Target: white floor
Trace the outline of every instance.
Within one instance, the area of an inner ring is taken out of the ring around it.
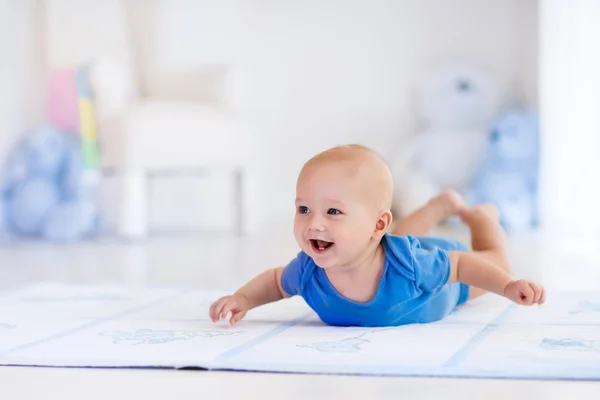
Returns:
[[[220,398],[306,398],[310,395],[322,398],[387,398],[407,395],[411,398],[472,398],[503,399],[507,398],[562,399],[569,395],[597,399],[600,392],[600,382],[574,382],[389,378],[275,374],[203,372],[192,371],[17,368],[1,367],[0,372],[0,387],[6,398],[80,399],[84,395],[87,399],[125,397],[152,399],[197,397],[208,394]],[[290,226],[275,226],[254,237],[242,238],[226,235],[152,239],[142,243],[128,244],[111,241],[58,247],[44,244],[23,244],[0,249],[0,290],[44,280],[87,283],[116,282],[134,285],[217,288],[234,289],[255,274],[266,268],[284,264],[297,253]],[[600,289],[600,261],[594,251],[596,243],[566,238],[555,240],[538,234],[513,237],[510,241],[515,275],[539,280],[546,285],[551,297],[553,289]],[[451,233],[459,238],[465,239],[464,233]]]

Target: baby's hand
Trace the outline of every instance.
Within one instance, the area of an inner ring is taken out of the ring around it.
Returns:
[[[543,287],[535,283],[525,280],[515,280],[506,285],[504,292],[504,296],[518,304],[523,305],[543,304],[546,299],[545,291]]]
[[[218,320],[226,318],[230,311],[231,313],[230,324],[232,325],[243,318],[247,312],[249,307],[248,299],[245,296],[238,294],[223,297],[213,303],[209,310],[209,314],[213,322],[217,322]]]

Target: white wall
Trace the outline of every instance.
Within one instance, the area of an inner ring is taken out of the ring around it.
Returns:
[[[316,152],[339,143],[361,142],[389,155],[405,136],[413,132],[415,124],[411,97],[416,86],[430,68],[445,60],[458,59],[472,60],[492,72],[506,92],[506,99],[532,105],[536,104],[537,44],[537,0],[532,0],[232,0],[123,0],[127,6],[139,80],[144,94],[154,94],[171,85],[169,96],[188,98],[216,99],[233,88],[231,101],[241,115],[249,121],[263,150],[258,156],[263,188],[262,214],[266,220],[290,220],[296,175],[303,162]],[[205,182],[198,186],[198,193],[226,193],[227,182],[218,188]],[[176,211],[186,208],[172,204],[161,194],[154,203],[156,207]],[[159,213],[155,220],[185,220],[185,214],[168,216]],[[216,215],[211,210],[202,216]]]
[[[26,0],[16,1],[0,0],[0,165],[16,138],[26,130],[33,128],[43,122],[44,106],[44,75],[43,48],[39,39],[42,29],[40,22],[39,4],[34,0]]]
[[[583,0],[573,3],[563,0],[541,0],[540,51],[540,65],[541,127],[543,134],[541,150],[541,191],[540,202],[543,228],[554,240],[561,239],[561,248],[552,250],[566,253],[574,249],[580,254],[583,249],[597,255],[600,236],[600,183],[598,176],[600,169],[600,54],[598,50],[600,2],[593,0]]]
[[[186,64],[181,55],[188,55],[190,64],[206,62],[206,57],[216,54],[234,61],[237,66],[237,103],[259,133],[264,151],[260,158],[265,187],[263,202],[267,218],[277,220],[291,217],[295,177],[303,161],[317,151],[339,143],[361,142],[387,153],[399,138],[410,133],[413,128],[411,93],[428,69],[445,60],[464,58],[480,64],[496,76],[508,99],[535,106],[537,2],[532,0],[405,0],[399,1],[365,0],[251,0],[238,2],[240,11],[239,43],[217,32],[206,42],[206,31],[201,28],[194,32],[192,15],[198,15],[197,26],[213,11],[210,1],[162,0],[162,7],[178,7],[186,17],[179,20],[170,12],[168,21],[191,25],[170,29],[162,27],[175,41],[174,32],[180,32],[175,68]],[[173,54],[173,49],[163,48],[162,67],[168,68],[168,56]],[[221,13],[223,5],[213,9]],[[232,52],[223,51],[229,45]]]

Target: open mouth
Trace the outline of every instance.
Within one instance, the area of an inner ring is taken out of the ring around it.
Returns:
[[[324,253],[331,248],[334,244],[335,243],[321,240],[311,239],[310,241],[312,249],[317,253],[320,254]]]

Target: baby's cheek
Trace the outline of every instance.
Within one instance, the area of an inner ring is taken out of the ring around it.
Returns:
[[[298,237],[298,236],[303,234],[305,228],[303,222],[296,218],[294,221],[294,235]]]
[[[345,230],[342,240],[340,241],[342,246],[346,250],[351,252],[356,251],[364,247],[364,240],[363,236],[357,231],[351,228]]]

